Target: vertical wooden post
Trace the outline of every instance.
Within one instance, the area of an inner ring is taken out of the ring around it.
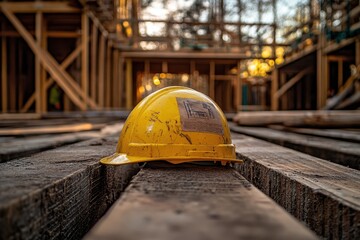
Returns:
[[[10,110],[11,112],[15,112],[16,110],[16,86],[17,82],[16,73],[17,72],[16,57],[15,52],[16,54],[16,45],[17,43],[16,38],[11,38],[10,42],[9,40],[10,45],[9,62],[10,71],[9,74],[9,94],[10,100],[9,98],[10,106]]]
[[[319,39],[320,47],[317,51],[317,108],[320,109],[326,105],[328,86],[328,62],[326,54],[323,53],[323,44],[324,39],[321,39],[325,36],[320,36],[320,41]]]
[[[275,93],[277,92],[278,88],[278,69],[276,68],[275,67],[272,73],[271,93],[271,110],[275,111],[278,110],[279,106],[279,100]]]
[[[355,49],[356,47],[355,53],[356,51],[355,59],[356,57],[355,61],[357,67],[358,66],[360,65],[360,40],[358,37],[355,43]]]
[[[41,63],[39,58],[35,53],[35,109],[36,113],[40,114],[42,109],[41,110],[42,103],[41,92],[42,94],[41,81]],[[43,16],[42,12],[37,12],[36,15],[35,24],[35,28],[37,45],[41,48],[42,34],[42,26]]]
[[[1,69],[2,75],[1,74],[2,90],[2,112],[5,113],[7,112],[8,91],[7,82],[7,46],[6,48],[7,42],[6,38],[3,34],[2,39],[2,56],[1,65],[2,71]]]
[[[84,97],[84,101],[86,104],[87,100],[89,91],[88,81],[89,83],[88,74],[88,59],[89,55],[88,50],[88,38],[89,20],[85,9],[82,15],[82,69],[81,84]],[[87,109],[87,103],[86,105],[85,109],[86,107]]]
[[[97,50],[98,34],[98,30],[96,24],[93,23],[92,28],[91,48],[91,77],[90,75],[91,83],[91,97],[95,102],[96,100],[96,95],[97,89],[96,85],[97,81]]]
[[[162,64],[162,71],[163,73],[167,73],[168,71],[168,65],[167,61],[163,61]]]
[[[119,107],[123,107],[123,103],[124,87],[124,59],[119,52],[120,55],[119,58],[118,70],[119,80]]]
[[[47,112],[47,105],[48,101],[47,96],[47,92],[48,88],[47,83],[47,73],[46,69],[42,66],[40,67],[41,71],[41,76],[40,80],[41,90],[41,112],[43,113]],[[46,23],[44,17],[42,17],[42,23],[41,44],[41,48],[47,51],[47,40]],[[64,99],[64,109],[66,105],[65,106],[66,99],[68,102],[70,101],[68,97],[65,94]]]
[[[344,60],[340,59],[338,61],[338,90],[343,84],[343,61]]]
[[[132,94],[133,89],[132,72],[132,60],[130,59],[126,59],[126,107],[127,109],[131,109],[133,106],[132,101],[133,103]]]
[[[196,64],[194,60],[191,60],[190,63],[190,73],[188,73],[192,76],[193,76],[195,71],[196,71]]]
[[[112,88],[113,94],[113,99],[112,97],[113,105],[116,108],[120,107],[119,106],[119,79],[118,72],[119,54],[119,50],[115,48],[114,47],[113,54],[113,90]]]
[[[287,106],[288,99],[288,95],[286,91],[285,93],[280,96],[281,100],[281,104],[279,105],[281,105],[280,109],[283,110],[288,110],[288,104]],[[287,78],[286,80],[286,73],[283,71],[279,71],[280,79],[281,86],[283,86],[286,82]],[[279,98],[278,101],[280,100]],[[293,98],[292,100],[294,100]]]
[[[150,64],[149,60],[145,60],[144,63],[144,77],[146,80],[149,76],[150,72]]]
[[[100,38],[100,40],[98,64],[99,67],[98,72],[98,85],[99,83],[98,90],[98,103],[100,108],[103,108],[104,106],[104,81],[105,55],[105,38],[101,33]]]
[[[214,101],[215,97],[215,63],[214,61],[210,61],[210,68],[209,85],[209,97],[213,99]]]
[[[111,52],[112,46],[110,41],[109,40],[107,44],[106,61],[106,82],[105,86],[106,88],[105,93],[106,91],[105,98],[105,105],[108,107],[110,107],[111,103],[111,66]]]
[[[236,111],[241,111],[242,109],[242,87],[241,70],[241,61],[238,61],[237,64],[237,78],[235,79],[237,84],[235,84],[236,89],[235,90],[235,95]]]

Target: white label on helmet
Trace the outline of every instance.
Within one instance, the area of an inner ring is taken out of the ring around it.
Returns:
[[[220,115],[214,105],[210,102],[204,102],[192,99],[184,98],[176,98],[177,100],[182,128],[183,131],[198,132],[207,132],[214,133],[222,135],[224,133]]]

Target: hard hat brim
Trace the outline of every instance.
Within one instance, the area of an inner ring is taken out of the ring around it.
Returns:
[[[224,162],[226,164],[227,162],[242,163],[243,161],[239,159],[234,158],[230,158],[208,157],[178,157],[180,156],[174,157],[161,157],[151,158],[147,157],[131,156],[128,155],[123,153],[114,153],[113,155],[103,158],[99,161],[103,164],[108,165],[120,165],[136,163],[140,163],[152,161],[167,161],[173,164],[178,164],[187,162],[200,161],[204,161],[221,162],[224,166]]]

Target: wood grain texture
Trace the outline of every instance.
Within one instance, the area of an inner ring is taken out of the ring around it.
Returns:
[[[286,132],[266,128],[254,127],[240,127],[232,125],[230,130],[258,138],[290,148],[336,163],[356,169],[360,169],[360,143],[349,142],[319,137]]]
[[[47,151],[28,157],[0,164],[0,223],[1,227],[0,239],[80,239],[103,214],[107,209],[119,196],[133,175],[138,171],[134,164],[121,167],[105,167],[99,164],[99,159],[114,152],[117,141],[117,136],[100,139],[92,140]]]
[[[139,172],[123,195],[113,206],[105,216],[90,232],[84,239],[175,239],[229,239],[316,239],[315,235],[298,222],[252,185],[233,169],[229,167],[199,166],[189,164],[172,165],[146,167]]]
[[[359,239],[360,235],[360,176],[359,171],[336,164],[305,154],[260,140],[241,135],[233,134],[233,142],[236,146],[236,150],[238,157],[244,160],[244,164],[234,166],[242,175],[262,191],[273,199],[295,217],[307,224],[316,233],[326,239]]]

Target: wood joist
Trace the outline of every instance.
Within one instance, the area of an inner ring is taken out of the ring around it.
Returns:
[[[114,45],[108,31],[97,17],[86,5],[82,8],[73,7],[68,1],[56,2],[39,2],[12,2],[0,3],[0,15],[2,19],[1,33],[1,113],[16,112],[26,113],[35,111],[38,115],[48,111],[50,90],[56,83],[61,89],[61,104],[64,111],[81,109],[79,110],[96,109],[100,107],[114,107],[116,103],[106,102],[105,98],[111,98],[113,94],[119,97],[121,89],[113,89],[114,82],[119,80],[112,74],[104,70],[114,71],[112,66],[119,60],[113,58]],[[22,49],[35,54],[33,59],[30,53],[28,60],[21,60]],[[20,71],[21,64],[29,65],[28,70]],[[29,21],[22,19],[26,17]],[[61,21],[57,24],[59,17]],[[20,50],[16,50],[19,45]],[[106,55],[111,55],[110,59]],[[121,107],[121,103],[116,106]]]

